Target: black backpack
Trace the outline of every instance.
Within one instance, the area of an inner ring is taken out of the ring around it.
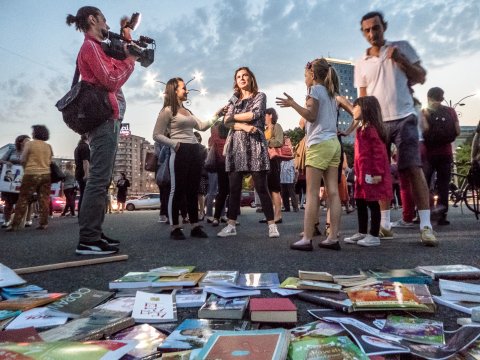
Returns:
[[[423,132],[424,143],[428,146],[438,146],[452,143],[456,137],[456,130],[455,126],[456,120],[454,109],[441,105],[436,110],[426,110],[425,115],[429,126],[428,130]]]

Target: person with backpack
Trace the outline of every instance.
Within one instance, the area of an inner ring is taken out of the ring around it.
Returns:
[[[433,87],[427,92],[428,104],[428,108],[423,110],[424,117],[421,126],[424,140],[422,150],[424,154],[423,168],[428,185],[432,179],[432,175],[436,172],[438,193],[438,202],[436,208],[431,212],[438,218],[437,225],[449,225],[448,219],[447,221],[449,185],[453,160],[452,143],[460,133],[459,121],[456,113],[453,108],[441,105],[444,99],[444,91],[438,87]]]

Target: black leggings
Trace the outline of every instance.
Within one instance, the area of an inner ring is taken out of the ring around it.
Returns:
[[[267,184],[267,171],[251,171],[251,175],[254,183],[254,187],[260,199],[264,214],[267,221],[274,221],[274,215],[273,206],[269,191]],[[243,172],[230,172],[229,175],[230,190],[228,212],[228,218],[232,220],[236,220],[240,204],[243,176],[247,173]]]
[[[175,226],[179,224],[178,217],[180,212],[185,205],[185,201],[190,223],[198,223],[198,190],[201,175],[202,161],[199,144],[181,143],[177,152],[172,151],[169,162],[171,178],[171,186],[168,209],[170,224]]]
[[[229,193],[229,175],[224,171],[226,170],[222,169],[217,171],[218,187],[218,192],[215,199],[215,204],[214,219],[220,219],[221,214],[225,204],[225,202]],[[238,213],[238,208],[237,211]]]
[[[368,230],[368,208],[370,209],[371,217],[371,221],[370,234],[375,237],[379,237],[380,223],[381,217],[380,206],[378,201],[367,201],[364,199],[356,199],[359,233],[363,234],[367,234]]]

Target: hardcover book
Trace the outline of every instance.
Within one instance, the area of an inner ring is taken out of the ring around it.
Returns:
[[[250,360],[264,360],[268,359],[277,360],[281,360],[285,359],[288,351],[289,340],[287,331],[283,329],[273,329],[271,330],[260,330],[221,332],[212,335],[198,355],[198,359],[211,359],[236,360],[241,356]]]
[[[162,344],[166,337],[167,336],[150,325],[146,324],[142,324],[131,327],[121,331],[110,337],[113,340],[135,340],[138,342],[134,349],[122,358],[122,360],[144,359],[154,357],[158,358],[161,354],[157,347]]]
[[[173,294],[152,294],[138,291],[135,300],[132,316],[136,322],[155,323],[172,322],[177,320],[177,312],[175,300]]]
[[[438,321],[426,319],[408,317],[389,315],[385,324],[381,331],[385,333],[395,335],[412,342],[435,345],[443,345],[445,341],[443,323]]]
[[[11,343],[0,344],[0,352],[4,357],[4,359],[18,359],[27,360],[50,359],[64,359],[87,360],[110,360],[119,359],[134,348],[137,342],[133,341],[119,341],[105,340],[103,341],[77,342],[65,342],[67,341],[53,342]]]
[[[47,314],[54,316],[64,315],[70,318],[78,318],[83,312],[92,308],[112,297],[113,297],[114,293],[87,288],[80,288],[75,291],[47,306]]]
[[[378,280],[405,283],[432,284],[432,278],[429,276],[421,272],[414,269],[395,269],[379,268],[377,269],[368,269],[360,270],[364,275],[368,277],[372,277]]]
[[[480,269],[476,267],[467,265],[436,265],[432,266],[419,266],[415,269],[430,276],[435,279],[443,278],[444,279],[476,279],[480,278]]]
[[[290,323],[297,323],[297,307],[289,298],[252,298],[250,301],[250,315],[251,321],[258,322],[267,322]]]
[[[65,293],[49,293],[45,294],[39,294],[35,296],[24,298],[19,298],[6,300],[0,302],[0,310],[19,310],[24,311],[45,305],[53,302],[65,296]]]
[[[46,327],[61,325],[66,323],[69,317],[63,316],[50,316],[46,314],[46,308],[42,307],[28,310],[23,312],[19,315],[6,326],[7,330],[15,329],[19,329],[29,327],[39,328]]]
[[[56,327],[40,333],[40,337],[45,341],[57,341],[61,340],[76,341],[96,340],[101,339],[135,324],[134,320],[123,312],[115,312],[99,309],[93,309],[86,312],[82,317],[73,320],[61,326]]]
[[[183,274],[192,272],[195,268],[195,266],[165,266],[157,268],[150,270],[150,273],[154,273],[160,277],[161,276],[169,276],[173,277],[182,275]]]
[[[200,282],[200,286],[204,287],[213,285],[228,286],[235,286],[239,273],[238,271],[208,271]]]
[[[318,337],[314,338],[307,338],[291,343],[288,354],[288,358],[292,360],[317,359],[334,360],[338,359],[347,360],[369,360],[369,357],[362,352],[347,336],[334,336],[322,338]]]
[[[412,291],[408,289],[405,285],[397,282],[392,283],[386,282],[382,282],[384,283],[368,286],[358,290],[350,290],[346,292],[352,302],[353,311],[368,311],[399,310],[421,311],[428,312],[432,310],[427,306],[422,304]]]
[[[129,272],[120,278],[110,282],[109,285],[109,289],[137,288],[141,288],[151,286],[152,282],[159,278],[158,275],[147,272]]]
[[[26,283],[26,281],[16,274],[13,270],[6,266],[1,263],[0,264],[0,288],[2,288],[16,285],[20,285]]]
[[[223,319],[242,319],[245,311],[248,305],[249,299],[248,297],[225,298],[221,298],[213,294],[212,293],[204,305],[199,309],[198,314],[198,318]]]
[[[264,289],[277,288],[280,284],[279,279],[277,273],[246,273],[244,274],[240,274],[237,280],[236,286],[241,288],[248,289]]]
[[[299,270],[298,273],[298,277],[302,280],[310,280],[328,282],[332,282],[334,281],[334,277],[329,273],[325,272],[319,272],[311,271]]]
[[[161,277],[152,282],[152,287],[171,287],[196,286],[197,284],[204,275],[204,273],[187,273],[178,276],[170,277]]]
[[[249,330],[252,328],[252,324],[248,321],[236,320],[216,320],[194,319],[186,319],[171,333],[159,347],[159,350],[166,352],[189,350],[203,347],[206,342],[215,331],[236,331]]]
[[[202,288],[186,288],[184,289],[180,289],[175,291],[175,297],[177,308],[199,307],[203,305],[206,301],[207,296],[207,292]]]

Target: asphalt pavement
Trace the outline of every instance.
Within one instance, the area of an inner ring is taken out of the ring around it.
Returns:
[[[337,251],[318,248],[319,236],[314,239],[314,252],[304,252],[289,250],[289,244],[299,238],[299,233],[302,229],[303,212],[283,212],[283,223],[278,225],[280,238],[269,239],[267,225],[257,222],[264,216],[251,209],[243,206],[236,237],[220,238],[215,235],[222,227],[214,227],[204,222],[204,229],[210,235],[208,239],[189,238],[190,226],[185,224],[186,241],[169,240],[170,226],[158,222],[158,210],[150,210],[127,212],[120,214],[107,214],[103,231],[109,236],[121,241],[120,254],[128,254],[129,259],[124,261],[22,275],[27,280],[53,292],[71,292],[82,286],[99,289],[108,289],[108,282],[120,277],[130,271],[143,271],[165,265],[196,265],[196,271],[219,270],[238,270],[242,272],[277,272],[281,281],[290,276],[297,276],[297,270],[325,271],[335,274],[357,274],[359,268],[373,268],[383,266],[391,268],[413,268],[419,265],[463,264],[480,266],[480,223],[468,209],[451,208],[449,213],[450,225],[434,227],[441,245],[432,249],[422,246],[418,228],[396,230],[394,240],[383,240],[380,247],[366,248],[342,243],[342,251]],[[36,230],[35,226],[11,233],[0,230],[0,262],[13,269],[92,258],[95,256],[80,256],[75,254],[78,237],[78,218],[61,217],[57,214],[49,223],[48,229],[44,231]],[[437,313],[427,317],[445,320],[446,329],[456,328],[456,318],[467,315],[439,306]],[[348,215],[342,214],[341,237],[351,235],[357,231],[357,216],[355,211]],[[294,298],[299,310],[299,323],[314,321],[306,310],[319,307]],[[196,316],[195,310],[179,310],[179,319]],[[392,221],[400,218],[402,210],[392,210]],[[437,281],[431,288],[431,293],[438,294]],[[271,292],[263,290],[262,296],[272,296]],[[325,222],[325,211],[321,221]]]

